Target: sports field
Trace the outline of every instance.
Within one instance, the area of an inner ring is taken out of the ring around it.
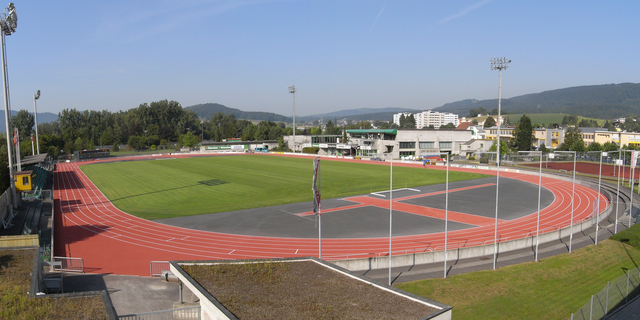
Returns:
[[[80,166],[83,171],[116,207],[128,213],[147,219],[158,219],[229,211],[311,201],[312,159],[267,156],[261,155],[244,155],[240,156],[225,156],[102,163]],[[321,160],[321,190],[323,199],[344,197],[389,189],[389,166],[365,162],[359,163]],[[445,171],[428,169],[394,166],[393,171],[394,189],[445,183]],[[483,174],[451,171],[449,177],[450,182],[487,177]]]

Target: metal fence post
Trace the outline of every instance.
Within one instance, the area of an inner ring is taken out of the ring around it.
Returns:
[[[628,270],[627,274],[627,278],[626,291],[625,303],[629,302],[628,301],[629,289],[629,277],[630,273]]]
[[[605,315],[607,315],[608,311],[608,305],[609,291],[610,281],[608,281],[607,284],[606,298],[605,311]]]
[[[590,311],[590,315],[589,319],[592,320],[593,310],[593,295],[591,296]]]

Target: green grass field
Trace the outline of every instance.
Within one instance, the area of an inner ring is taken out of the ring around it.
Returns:
[[[577,250],[570,254],[564,254],[544,259],[538,262],[525,263],[501,268],[497,270],[482,271],[452,276],[446,279],[431,279],[405,283],[396,286],[402,289],[453,306],[453,319],[567,319],[587,302],[591,296],[606,286],[606,282],[625,275],[625,271],[636,268],[640,259],[640,249],[634,246],[640,246],[640,224],[634,226],[600,243]],[[622,243],[611,239],[622,240],[629,243]]]
[[[257,155],[245,155],[163,160],[137,161],[84,165],[80,168],[118,208],[128,213],[147,219],[154,219],[222,212],[300,202],[312,201],[311,183],[313,170],[312,159],[293,158]],[[389,166],[367,163],[354,163],[324,160],[321,163],[321,184],[322,198],[327,199],[362,194],[389,189]],[[446,171],[395,166],[393,171],[394,188],[410,187],[444,183]],[[486,177],[486,175],[472,173],[450,172],[450,182]]]

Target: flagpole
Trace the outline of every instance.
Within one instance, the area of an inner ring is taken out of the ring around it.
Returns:
[[[631,166],[630,171],[631,175],[630,179],[631,183],[631,193],[630,198],[631,206],[629,214],[629,221],[628,228],[631,228],[633,209],[634,208],[633,201],[635,173],[635,167],[637,163],[637,151],[633,150],[635,151],[631,151]]]
[[[393,199],[393,154],[391,153],[389,154],[390,162],[390,202],[389,200],[390,209],[389,214],[390,212],[390,219],[389,240],[389,286],[391,286],[392,280],[391,282],[392,254],[392,221]]]
[[[312,181],[313,203],[313,212],[315,213],[317,225],[319,231],[318,236],[318,258],[322,260],[321,237],[321,188],[320,165],[320,157],[316,157],[313,161],[313,177]]]
[[[321,238],[321,212],[320,199],[318,199],[318,211],[319,233],[319,257],[320,261],[322,259]],[[318,191],[320,194],[321,190],[321,173],[320,164],[320,160],[318,157]],[[295,145],[295,140],[294,142],[294,147]]]

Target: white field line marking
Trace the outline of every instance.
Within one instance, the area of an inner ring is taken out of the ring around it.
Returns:
[[[297,249],[295,253],[296,255],[298,253],[299,249]]]
[[[228,254],[232,254],[234,251],[235,253],[235,249],[233,250]]]
[[[387,196],[376,193],[370,193],[373,195],[381,197],[385,197],[386,199],[386,197]]]
[[[167,242],[175,239],[176,238],[171,238],[164,241],[168,241]]]

